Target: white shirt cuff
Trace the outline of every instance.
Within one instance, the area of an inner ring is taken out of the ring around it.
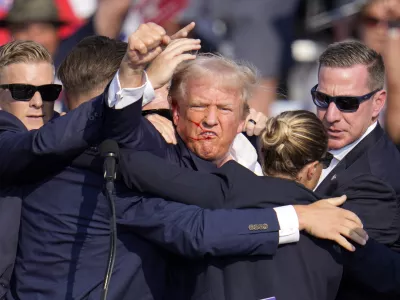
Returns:
[[[145,83],[141,86],[136,88],[127,88],[121,89],[119,78],[119,70],[114,77],[109,87],[108,96],[108,100],[107,102],[109,107],[113,107],[116,109],[122,109],[138,101],[146,94],[147,100],[143,99],[143,106],[149,102],[154,99],[154,90],[147,76],[146,72],[144,72],[145,79]]]
[[[299,223],[297,215],[295,210],[293,206],[289,205],[287,206],[283,206],[274,208],[276,213],[280,228],[279,233],[279,244],[284,244],[298,242],[300,238],[299,229]]]
[[[155,91],[150,81],[148,79],[145,87],[143,97],[142,106],[144,106],[151,102],[155,99]],[[147,76],[147,74],[145,75]],[[147,77],[145,78],[147,79]]]

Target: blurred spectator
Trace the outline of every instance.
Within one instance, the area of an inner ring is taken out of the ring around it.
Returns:
[[[400,59],[399,55],[400,51],[400,35],[399,31],[400,21],[400,1],[396,0],[371,0],[362,12],[361,17],[361,22],[359,28],[359,33],[362,40],[369,46],[382,53],[384,57],[386,68],[386,82],[388,94],[385,121],[386,129],[389,135],[396,144],[400,146],[400,123],[398,120],[400,116]]]
[[[114,38],[118,36],[126,14],[131,4],[131,0],[121,0],[117,1],[109,0],[99,0],[96,11],[92,17],[77,32],[65,39],[60,39],[58,32],[59,27],[68,21],[62,19],[54,0],[14,0],[12,7],[6,17],[1,21],[0,25],[10,30],[11,34],[15,39],[32,40],[44,45],[53,56],[56,68],[58,66],[69,51],[84,37],[97,34]],[[64,5],[64,8],[69,7]]]

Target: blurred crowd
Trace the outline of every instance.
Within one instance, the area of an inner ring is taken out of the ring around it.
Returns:
[[[83,2],[71,0],[38,1],[10,0],[2,0],[0,14],[3,18],[0,39],[1,43],[7,42],[12,34],[15,38],[30,39],[43,44],[54,55],[56,68],[76,43],[84,37],[97,34],[124,40],[143,22],[153,21],[163,26],[170,33],[194,20],[197,25],[191,35],[202,39],[202,52],[217,52],[229,57],[250,62],[258,69],[262,77],[262,85],[252,99],[251,107],[267,115],[275,115],[283,110],[300,108],[313,110],[309,90],[316,82],[318,58],[328,44],[348,39],[359,39],[375,50],[383,54],[388,68],[387,81],[390,97],[386,114],[382,114],[381,121],[396,142],[400,142],[400,127],[395,121],[399,109],[396,83],[398,59],[395,54],[399,45],[396,28],[399,26],[400,4],[397,0],[387,1],[340,0],[333,1],[321,0],[256,0],[251,2],[223,0],[218,1],[202,0],[145,0],[137,1],[123,0],[115,2],[104,0]],[[65,106],[60,102],[57,107],[58,111],[66,110]],[[5,17],[12,7],[11,14]]]

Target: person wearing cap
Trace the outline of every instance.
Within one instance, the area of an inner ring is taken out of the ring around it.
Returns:
[[[103,35],[112,38],[116,38],[120,32],[125,17],[131,4],[131,0],[120,0],[116,1],[110,0],[99,0],[97,9],[94,15],[75,33],[67,39],[61,40],[58,34],[58,29],[67,23],[61,19],[54,0],[14,0],[13,5],[4,19],[0,21],[0,26],[9,29],[13,38],[17,40],[32,40],[44,46],[50,53],[53,57],[56,69],[69,51],[82,39],[87,36],[94,35]]]

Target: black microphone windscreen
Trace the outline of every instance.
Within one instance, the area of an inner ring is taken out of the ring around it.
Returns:
[[[116,141],[109,139],[102,142],[99,148],[101,156],[104,157],[109,156],[110,153],[113,153],[117,158],[119,155],[119,147]]]

